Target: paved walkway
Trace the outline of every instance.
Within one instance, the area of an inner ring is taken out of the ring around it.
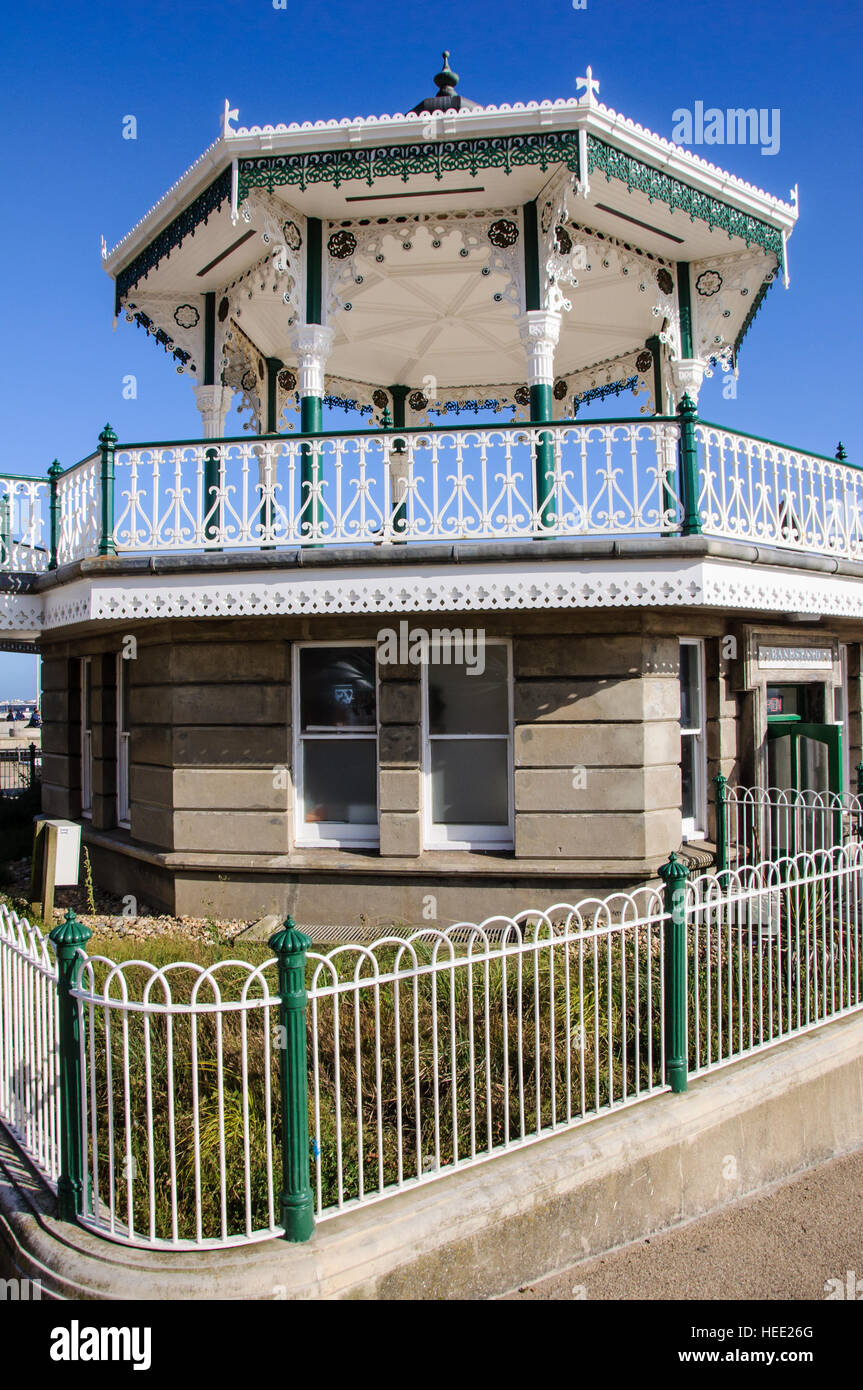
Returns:
[[[850,1271],[854,1271],[858,1299],[863,1300],[863,1150],[821,1165],[721,1211],[601,1256],[586,1260],[504,1296],[508,1299],[571,1300],[575,1297],[596,1301],[619,1300],[713,1299],[752,1300],[824,1300],[837,1286],[824,1287],[830,1279],[840,1281],[846,1297]]]

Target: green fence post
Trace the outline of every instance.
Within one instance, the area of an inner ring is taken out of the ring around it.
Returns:
[[[665,908],[670,920],[665,923],[663,964],[665,1004],[665,1062],[666,1082],[676,1094],[687,1090],[687,971],[685,886],[689,871],[686,865],[672,852],[667,863],[659,867],[659,874],[664,883]]]
[[[717,867],[720,872],[728,869],[727,818],[726,810],[727,802],[727,778],[719,772],[713,779],[716,787],[716,838],[717,852],[716,857]]]
[[[59,479],[63,471],[59,462],[55,458],[48,470],[49,492],[49,570],[57,569],[60,528],[60,514]]]
[[[114,521],[114,448],[117,442],[117,437],[110,424],[106,424],[98,439],[101,452],[101,525],[98,551],[99,555],[117,554],[113,537]]]
[[[857,764],[856,769],[857,793],[858,796],[863,796],[863,760]]]
[[[283,1169],[280,1208],[285,1240],[295,1242],[306,1242],[314,1232],[314,1206],[310,1175],[306,1022],[307,997],[305,985],[306,950],[312,945],[310,938],[298,929],[292,917],[287,916],[281,929],[269,939],[269,946],[277,956],[280,1000],[280,1074],[282,1117],[282,1147]]]
[[[0,566],[8,563],[11,569],[12,548],[11,539],[11,496],[8,494],[0,498]],[[10,484],[10,489],[14,485]]]
[[[683,507],[683,524],[682,531],[684,535],[701,534],[701,523],[699,507],[699,482],[696,432],[695,427],[698,419],[696,406],[688,394],[684,394],[679,406],[678,417],[680,424],[680,457],[681,487]]]
[[[82,1141],[82,1100],[80,1056],[81,1029],[83,1018],[70,992],[77,984],[82,970],[77,951],[85,946],[92,934],[89,928],[80,922],[71,909],[67,909],[65,920],[51,930],[50,937],[57,958],[58,972],[57,976],[59,1019],[59,1071],[61,1110],[61,1169],[58,1184],[59,1215],[61,1220],[74,1221],[83,1209],[84,1183]]]
[[[32,741],[29,746],[29,787],[32,790],[36,783],[36,745]]]

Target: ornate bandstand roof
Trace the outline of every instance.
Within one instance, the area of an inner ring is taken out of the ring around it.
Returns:
[[[226,101],[220,137],[111,252],[103,248],[104,266],[115,282],[117,312],[142,325],[196,382],[220,381],[241,394],[255,428],[262,428],[266,381],[278,380],[278,428],[289,423],[297,392],[297,328],[310,322],[334,329],[326,370],[326,399],[378,414],[391,404],[391,387],[403,387],[407,425],[456,408],[509,407],[516,416],[528,406],[524,347],[518,323],[528,309],[561,312],[560,338],[554,356],[554,411],[570,417],[586,398],[630,388],[643,397],[642,411],[667,409],[667,366],[676,359],[693,356],[729,367],[769,285],[786,271],[786,242],[797,218],[796,200],[783,202],[625,118],[598,100],[598,83],[588,67],[579,98],[481,106],[460,96],[446,53],[436,92],[406,114],[245,127]]]

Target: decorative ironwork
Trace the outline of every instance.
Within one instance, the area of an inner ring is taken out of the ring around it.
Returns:
[[[343,229],[333,233],[329,238],[327,245],[330,256],[338,260],[344,260],[350,257],[356,249],[357,241],[352,232]]]
[[[218,319],[220,323],[224,323],[227,318],[229,311],[229,299],[225,296],[220,301],[218,308]]]
[[[555,400],[561,401],[565,399],[568,393],[568,386],[565,379],[561,378],[554,383],[553,390],[553,395]]]
[[[199,225],[207,224],[209,217],[220,210],[223,202],[231,197],[231,169],[230,165],[146,247],[135,258],[130,264],[115,277],[115,312],[119,313],[123,298],[132,288],[174,250],[181,245],[187,236],[193,236]]]
[[[604,173],[608,181],[616,179],[625,183],[629,192],[635,189],[646,194],[650,202],[659,201],[666,203],[671,211],[678,207],[690,216],[690,220],[706,222],[711,230],[715,227],[726,231],[730,237],[739,236],[747,245],[756,244],[778,257],[781,266],[783,254],[782,235],[780,230],[705,193],[694,189],[671,175],[656,169],[631,156],[588,132],[587,140],[589,173]]]
[[[375,407],[380,410],[385,409],[389,404],[389,398],[387,393],[381,389],[375,389],[372,394],[372,400]]]
[[[282,369],[278,374],[278,385],[282,391],[289,393],[294,391],[297,386],[297,378],[294,372],[287,369]]]
[[[190,329],[196,327],[200,320],[200,315],[199,311],[195,306],[188,304],[180,304],[174,311],[173,317],[178,326],[185,329]]]
[[[241,384],[244,390],[251,391],[255,389],[257,383],[254,371],[249,370],[249,371],[244,372],[241,378]]]
[[[424,410],[428,407],[429,402],[427,397],[420,391],[413,391],[408,397],[408,403],[412,411],[420,412]]]
[[[329,183],[338,189],[343,182],[361,179],[371,186],[376,179],[399,178],[406,183],[413,177],[431,176],[440,181],[446,173],[467,172],[474,178],[480,169],[501,168],[508,174],[516,167],[537,166],[544,172],[562,161],[573,174],[579,174],[577,131],[546,131],[537,133],[479,137],[459,140],[439,140],[366,148],[265,155],[238,160],[238,199],[241,204],[253,187],[265,187],[271,192],[277,186],[296,185],[302,190],[317,183]]]
[[[530,392],[528,386],[519,386],[514,393],[514,398],[517,404],[521,406],[529,406],[530,402]]]
[[[285,242],[289,249],[295,252],[301,248],[303,241],[302,234],[299,228],[295,222],[291,220],[286,220],[283,224],[282,229]]]
[[[517,223],[508,219],[498,219],[488,227],[488,239],[495,247],[506,249],[512,246],[519,240],[519,229]]]
[[[696,289],[699,295],[706,297],[710,297],[718,293],[722,286],[723,280],[718,271],[712,270],[708,270],[701,273],[698,277],[696,283]]]
[[[663,293],[670,296],[674,290],[674,281],[672,275],[665,267],[661,267],[656,273],[656,281],[658,286]]]
[[[628,391],[634,392],[638,385],[638,379],[636,375],[627,379],[601,385],[590,389],[574,397],[573,402],[574,415],[582,407],[596,401],[605,399],[610,396],[618,397]]]
[[[555,246],[559,254],[566,256],[570,254],[572,250],[572,238],[564,226],[558,225],[555,229],[555,237],[554,235]]]
[[[652,354],[648,349],[639,354],[636,360],[636,367],[638,372],[642,374],[646,373],[651,367],[653,362],[653,358]]]

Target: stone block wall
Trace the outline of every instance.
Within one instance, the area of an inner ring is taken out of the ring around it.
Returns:
[[[678,646],[675,638],[637,635],[625,636],[574,635],[517,639],[514,645],[515,705],[514,753],[515,771],[515,851],[517,857],[623,861],[663,856],[680,842],[680,761]]]

